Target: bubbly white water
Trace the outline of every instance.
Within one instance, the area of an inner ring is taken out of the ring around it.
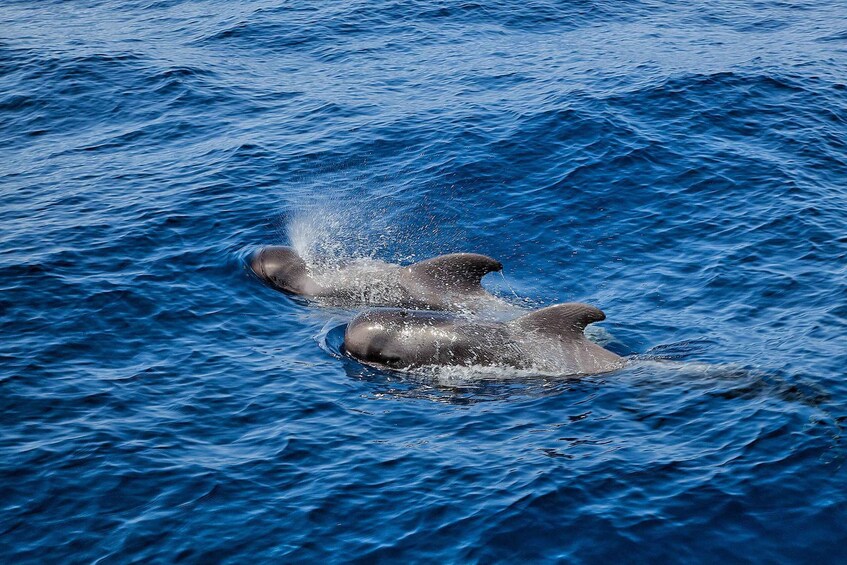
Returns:
[[[345,289],[345,297],[317,300],[325,305],[339,306],[384,305],[399,304],[404,296],[399,287],[400,267],[438,254],[417,251],[403,255],[392,252],[400,240],[404,247],[423,248],[432,237],[424,231],[415,231],[398,224],[385,208],[371,207],[365,199],[332,199],[315,195],[309,202],[300,203],[285,216],[285,232],[290,245],[306,262],[309,274],[321,286]],[[460,313],[473,314],[481,319],[492,320],[510,319],[526,313],[527,302],[512,291],[514,297],[488,296],[456,296],[452,309]],[[390,256],[392,262],[384,261],[384,256]],[[453,249],[454,252],[473,250]]]
[[[301,195],[297,202],[289,205],[284,216],[284,231],[289,243],[311,267],[329,267],[349,264],[353,260],[369,259],[379,263],[379,259],[387,259],[393,262],[411,262],[417,259],[408,250],[423,247],[427,233],[409,229],[409,221],[403,208],[391,206],[391,199],[383,198],[377,201],[369,197],[365,188],[350,190],[342,195],[331,187],[312,187],[307,194]]]

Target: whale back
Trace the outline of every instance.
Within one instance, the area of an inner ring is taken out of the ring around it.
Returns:
[[[573,374],[594,374],[612,371],[621,368],[625,363],[623,358],[591,341],[584,334],[584,330],[587,325],[604,320],[606,315],[596,307],[580,303],[565,303],[541,309],[516,319],[507,324],[514,334],[523,334],[522,341],[532,357],[546,361],[558,369]]]
[[[541,309],[518,318],[508,323],[514,331],[529,331],[553,337],[574,339],[583,337],[583,331],[587,325],[604,320],[606,316],[601,310],[591,305],[580,303],[564,303]]]
[[[490,257],[484,255],[471,253],[455,253],[436,257],[415,263],[401,270],[401,280],[405,287],[415,294],[425,295],[434,298],[440,293],[448,293],[477,294],[485,292],[481,285],[481,280],[487,273],[502,271],[502,263]]]

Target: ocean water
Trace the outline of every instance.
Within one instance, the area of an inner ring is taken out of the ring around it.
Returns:
[[[847,7],[842,1],[535,1],[508,2],[9,1],[0,4],[0,559],[5,563],[254,562],[843,562],[847,557],[847,145]],[[253,249],[269,243],[290,244],[321,257],[360,257],[405,263],[456,250],[486,253],[504,262],[504,276],[488,275],[485,286],[524,310],[568,300],[592,303],[608,314],[594,336],[631,361],[619,372],[581,378],[454,371],[408,374],[366,369],[342,354],[342,330],[354,311],[316,306],[274,291],[249,274],[244,260]]]

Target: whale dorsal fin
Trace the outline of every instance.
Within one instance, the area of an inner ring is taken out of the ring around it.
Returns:
[[[481,280],[486,274],[502,270],[503,266],[499,261],[485,255],[470,253],[457,253],[439,256],[412,264],[404,269],[403,277],[422,284],[433,290],[458,291],[467,292],[482,291]]]
[[[531,331],[556,336],[581,336],[586,326],[592,323],[604,320],[606,315],[598,308],[582,303],[563,303],[535,311],[511,321],[509,325],[518,330]]]

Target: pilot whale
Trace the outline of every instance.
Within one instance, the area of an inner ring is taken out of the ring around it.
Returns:
[[[588,324],[604,320],[606,315],[594,306],[578,303],[564,303],[541,309],[504,323],[471,320],[448,312],[430,312],[399,309],[374,309],[360,314],[351,320],[345,331],[344,348],[347,353],[364,364],[394,369],[412,369],[428,366],[502,366],[561,375],[595,374],[613,371],[625,365],[625,359],[587,339],[583,331]]]
[[[504,303],[481,287],[481,280],[486,274],[503,270],[500,262],[484,255],[469,253],[458,253],[438,256],[406,266],[365,259],[351,261],[344,265],[328,267],[310,266],[293,248],[285,246],[266,246],[256,251],[250,258],[250,267],[257,276],[273,288],[289,293],[335,305],[370,306],[389,306],[433,310],[473,310],[487,302]]]

